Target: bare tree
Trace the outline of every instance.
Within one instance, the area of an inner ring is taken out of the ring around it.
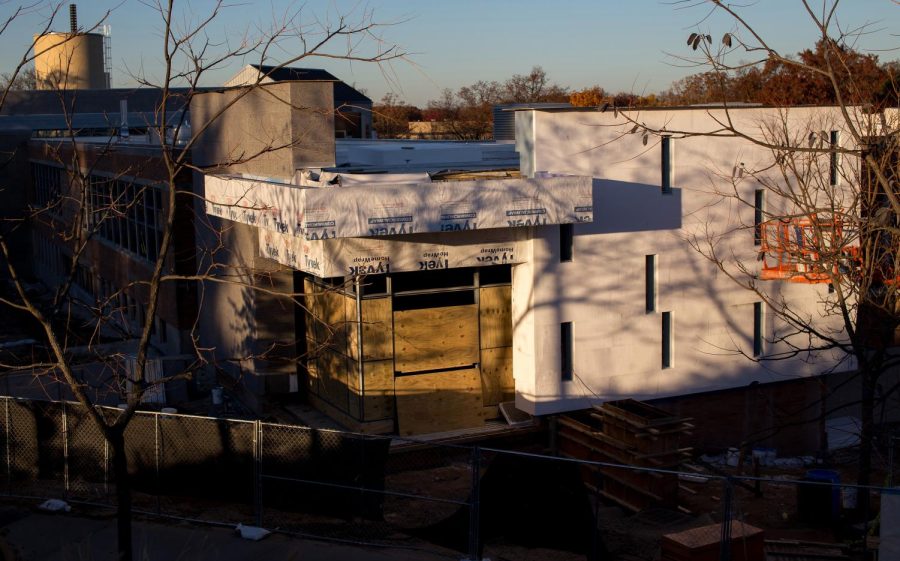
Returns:
[[[503,99],[508,103],[562,102],[568,101],[568,89],[550,82],[547,74],[541,66],[534,66],[528,74],[515,74],[503,84]]]
[[[727,16],[733,25],[723,33],[698,29],[687,38],[688,54],[677,58],[706,71],[699,75],[706,102],[715,99],[702,129],[658,122],[632,112],[622,114],[622,134],[641,134],[646,142],[657,137],[675,139],[702,136],[743,141],[755,155],[735,160],[732,170],[709,170],[727,189],[718,189],[709,206],[726,205],[746,217],[738,227],[724,231],[709,223],[686,230],[686,241],[736,283],[759,296],[780,327],[766,338],[773,352],[747,357],[762,362],[839,353],[839,368],[853,368],[859,374],[862,423],[858,484],[869,484],[875,431],[874,408],[898,392],[897,386],[879,387],[885,373],[898,365],[897,330],[900,325],[897,296],[900,207],[898,156],[897,82],[890,81],[879,95],[875,95],[868,76],[860,75],[860,55],[847,47],[864,41],[870,28],[845,29],[838,23],[839,0],[814,5],[804,0],[798,2],[818,36],[814,56],[794,58],[783,54],[753,25],[754,7],[694,0],[675,3],[707,11],[702,22],[714,14]],[[751,71],[785,67],[826,89],[834,107],[768,110],[759,112],[736,108],[740,99],[729,98],[729,83]],[[828,286],[815,313],[794,307],[781,294],[786,282]],[[742,258],[734,245],[754,238],[760,250],[754,259]]]
[[[400,49],[381,40],[378,24],[369,10],[313,18],[303,7],[289,10],[269,25],[246,31],[238,37],[215,37],[215,26],[228,6],[220,0],[202,14],[175,0],[144,3],[158,14],[160,26],[159,68],[155,73],[132,72],[133,79],[159,93],[154,122],[131,124],[147,130],[147,140],[155,144],[152,157],[127,159],[114,149],[115,137],[87,146],[75,138],[74,113],[78,91],[57,92],[68,126],[61,140],[45,143],[43,156],[58,163],[56,176],[44,179],[27,214],[0,232],[0,260],[13,286],[13,294],[0,298],[0,304],[31,317],[39,327],[47,352],[40,360],[1,365],[7,371],[28,371],[59,379],[86,411],[112,449],[118,513],[118,557],[126,561],[133,558],[131,523],[132,502],[125,433],[143,399],[167,382],[188,375],[205,364],[201,342],[194,336],[194,360],[183,370],[167,377],[153,371],[152,346],[159,309],[184,282],[246,283],[246,275],[232,275],[212,265],[189,272],[179,268],[175,235],[196,194],[189,188],[191,174],[204,172],[191,161],[192,150],[228,109],[251,95],[266,95],[264,74],[255,78],[201,124],[188,122],[188,111],[208,73],[236,60],[247,59],[270,65],[277,52],[276,70],[309,59],[337,59],[379,64],[404,57]],[[40,228],[67,252],[50,298],[35,295],[16,266],[9,240],[10,231],[25,227]],[[85,264],[90,253],[97,259],[97,238],[121,236],[123,224],[135,229],[124,237],[130,252],[140,255],[147,266],[130,270],[125,284],[98,287]],[[242,164],[291,146],[270,143],[247,153],[235,154],[213,167],[222,168]],[[100,346],[103,341],[131,340],[133,356],[123,369],[122,356]],[[111,376],[86,376],[80,367],[87,354],[90,361],[108,364]],[[35,55],[30,50],[10,75],[0,103],[2,109],[6,94]],[[96,407],[108,391],[125,402],[118,412]],[[116,175],[97,176],[93,171],[116,159]],[[26,5],[14,13],[0,30],[6,30],[20,15],[34,8]],[[87,350],[82,353],[73,353],[76,340]],[[252,290],[273,290],[259,283],[251,284]],[[296,294],[279,293],[301,305]],[[52,5],[54,16],[61,5]]]
[[[34,67],[29,67],[24,69],[14,77],[12,73],[3,73],[0,77],[0,88],[14,90],[32,90],[36,89],[37,82]]]

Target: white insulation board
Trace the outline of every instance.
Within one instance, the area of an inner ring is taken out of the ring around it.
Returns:
[[[403,235],[417,233],[512,228],[537,225],[591,222],[593,218],[592,182],[589,177],[571,176],[454,181],[408,184],[351,185],[324,188],[306,187],[225,176],[208,175],[205,179],[206,211],[211,215],[311,241],[324,239]]]

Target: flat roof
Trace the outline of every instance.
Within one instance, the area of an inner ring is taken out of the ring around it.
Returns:
[[[666,106],[615,107],[610,105],[605,112],[620,111],[677,111],[723,109],[731,110],[748,109],[789,109],[812,108],[820,107],[825,108],[840,107],[836,105],[785,105],[781,106],[742,102],[735,102],[731,103],[717,103],[690,105]],[[598,112],[602,106],[579,107],[554,107],[524,106],[520,107],[505,108],[504,111],[530,111],[553,112]]]
[[[335,166],[325,169],[339,173],[391,173],[422,172],[433,173],[449,171],[480,171],[519,168],[519,156],[513,143],[485,141],[399,140],[337,139],[335,153]]]

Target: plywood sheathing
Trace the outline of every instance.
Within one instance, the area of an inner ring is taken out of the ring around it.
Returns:
[[[484,404],[497,406],[500,402],[514,400],[514,385],[512,371],[512,347],[499,347],[498,348],[486,349],[481,349],[481,376]]]
[[[400,311],[394,312],[395,345],[395,370],[399,372],[416,372],[467,366],[479,363],[478,312],[475,305],[454,306]],[[478,384],[479,392],[481,384],[479,380]]]
[[[323,304],[321,320],[323,320],[322,335],[319,339],[320,343],[327,345],[335,351],[345,355],[348,355],[347,344],[347,334],[349,329],[347,311],[348,305],[355,305],[354,299],[336,291],[326,291],[322,296]]]
[[[484,413],[479,368],[470,368],[440,372],[399,376],[395,380],[395,386],[399,434],[404,435],[411,435],[482,426],[484,421]]]
[[[309,355],[306,360],[307,382],[309,391],[314,394],[318,394],[320,390],[319,385],[319,377],[317,363],[315,356],[316,344],[315,340],[307,337],[307,347]]]
[[[349,395],[348,380],[350,359],[347,355],[348,349],[347,333],[351,326],[347,320],[347,301],[355,302],[355,300],[335,290],[320,286],[306,279],[304,283],[305,296],[304,300],[307,307],[306,330],[308,355],[307,364],[310,391],[335,408],[346,414],[349,410]]]
[[[393,340],[392,307],[391,298],[361,300],[362,332],[362,352],[364,361],[385,360],[393,357]],[[359,331],[357,327],[356,300],[348,297],[346,317],[350,326],[348,337],[349,356],[354,359],[359,359]]]
[[[364,375],[364,389],[362,393],[362,413],[359,409],[360,398],[359,383],[359,361],[350,360],[349,371],[348,381],[351,391],[351,414],[365,421],[371,421],[387,419],[393,419],[394,413],[394,368],[393,361],[389,359],[380,361],[366,361],[362,364]]]
[[[494,406],[503,401],[514,399],[514,384],[512,370],[512,333],[511,286],[494,286],[479,289],[479,321],[483,399],[486,406]]]
[[[348,357],[340,353],[327,349],[319,353],[316,358],[319,381],[320,395],[335,407],[347,413],[348,409]]]
[[[479,314],[481,347],[483,349],[512,346],[511,286],[497,286],[481,288],[479,296],[480,304]]]
[[[308,279],[304,279],[304,302],[306,309],[306,316],[305,327],[307,340],[315,342],[318,340],[317,333],[318,333],[317,318],[321,317],[320,305],[318,295],[321,290]],[[314,345],[308,348],[314,348]]]

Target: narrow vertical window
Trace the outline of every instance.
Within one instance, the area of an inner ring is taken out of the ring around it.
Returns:
[[[765,191],[762,189],[755,190],[754,205],[754,245],[758,246],[761,245],[762,239],[762,224],[764,220]]]
[[[645,255],[645,312],[651,313],[656,311],[657,303],[657,255]]]
[[[838,150],[839,146],[839,131],[833,129],[830,133],[829,140],[831,148],[829,166],[829,186],[837,186],[839,183],[839,166],[840,162]]]
[[[661,317],[662,345],[661,350],[661,364],[663,369],[671,368],[673,364],[672,347],[672,319],[671,312],[662,312]]]
[[[671,136],[661,136],[661,187],[663,193],[672,193],[672,155]]]
[[[754,315],[753,320],[753,356],[758,357],[762,355],[764,342],[763,333],[764,319],[763,302],[755,302],[753,306],[753,311]]]
[[[574,250],[574,224],[560,224],[560,262],[568,262],[573,260]]]
[[[564,322],[560,324],[561,379],[563,381],[571,381],[573,378],[573,349],[572,326],[572,322]]]

